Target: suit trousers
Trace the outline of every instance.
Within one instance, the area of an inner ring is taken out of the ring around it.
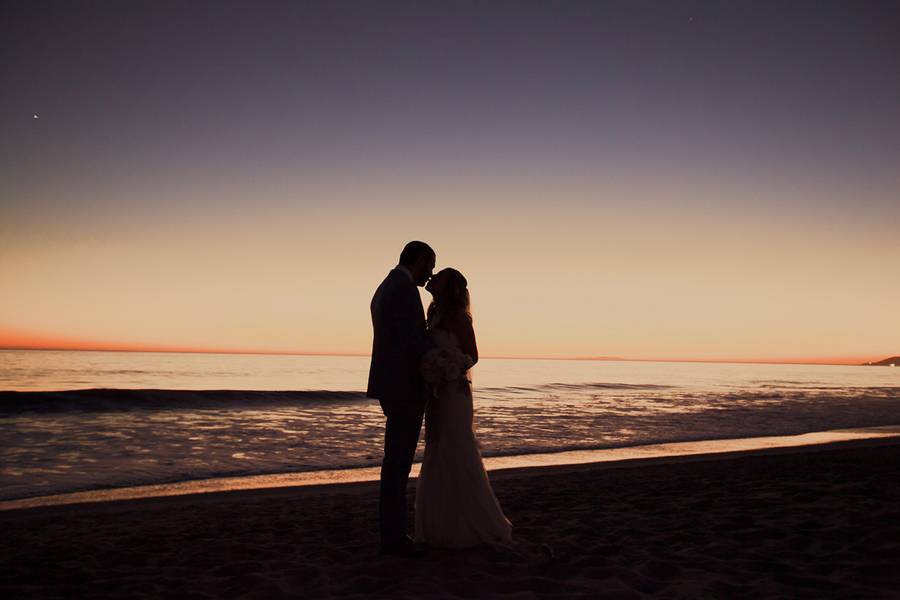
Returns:
[[[423,421],[424,411],[409,413],[394,411],[388,416],[385,431],[384,457],[380,477],[379,513],[381,542],[386,545],[395,542],[406,536],[406,494],[409,476],[414,459]]]

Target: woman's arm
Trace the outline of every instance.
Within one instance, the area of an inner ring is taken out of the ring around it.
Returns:
[[[475,335],[473,325],[470,319],[466,316],[461,316],[455,328],[455,333],[459,341],[462,352],[469,355],[473,361],[473,365],[478,362],[478,353]]]

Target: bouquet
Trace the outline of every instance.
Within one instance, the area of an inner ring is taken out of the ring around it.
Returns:
[[[465,379],[467,370],[472,367],[473,362],[470,356],[455,348],[435,348],[426,352],[422,357],[420,363],[420,369],[425,381],[433,385],[438,385],[442,383]]]

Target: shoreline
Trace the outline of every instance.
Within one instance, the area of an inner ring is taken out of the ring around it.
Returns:
[[[652,465],[724,460],[738,457],[811,452],[842,448],[861,448],[900,444],[900,425],[832,430],[793,435],[679,442],[590,450],[579,450],[523,455],[485,457],[484,462],[492,481],[498,479],[626,468],[639,468]],[[368,491],[376,488],[381,466],[204,479],[57,494],[0,501],[0,514],[22,511],[35,511],[105,505],[121,506],[136,503],[176,501],[215,500],[230,496],[262,496],[274,494],[321,494]],[[415,481],[421,463],[414,463],[410,478]]]

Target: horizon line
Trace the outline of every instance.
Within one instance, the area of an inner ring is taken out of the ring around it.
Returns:
[[[636,358],[613,356],[575,355],[556,356],[544,355],[519,355],[497,354],[480,356],[485,359],[524,360],[562,360],[583,361],[658,362],[740,364],[788,364],[805,365],[864,366],[868,363],[876,362],[885,358],[861,357],[808,357],[760,359],[754,358]],[[320,356],[343,357],[370,357],[372,353],[346,352],[290,351],[242,349],[213,349],[157,346],[145,347],[118,346],[114,345],[89,347],[6,345],[0,345],[0,350],[111,352],[204,354],[264,355],[279,356]]]

